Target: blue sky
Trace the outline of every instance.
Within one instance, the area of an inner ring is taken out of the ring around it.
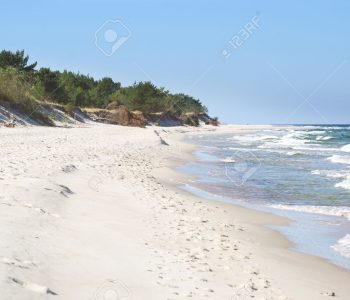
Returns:
[[[139,1],[134,0],[112,1],[83,0],[77,1],[5,1],[1,4],[0,19],[1,48],[13,50],[24,49],[39,65],[61,70],[67,69],[98,77],[109,76],[125,85],[138,81],[152,80],[157,86],[163,86],[172,92],[186,92],[199,99],[208,106],[210,113],[228,123],[350,123],[350,64],[349,60],[350,48],[350,2],[346,0],[274,1],[207,1],[161,0]],[[115,50],[110,48],[124,36],[121,46]],[[108,35],[114,42],[106,42],[107,31],[118,36]],[[95,43],[95,32],[99,37],[98,48]],[[105,55],[99,47],[109,54],[114,51],[112,56]],[[107,20],[119,20],[121,23],[112,23]],[[229,55],[223,55],[225,49]]]

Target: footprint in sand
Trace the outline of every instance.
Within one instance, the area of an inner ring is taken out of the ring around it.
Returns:
[[[59,218],[61,216],[55,213],[51,213],[47,211],[42,208],[38,207],[34,207],[33,204],[29,203],[28,204],[27,202],[22,204],[23,206],[34,210],[35,211],[45,214],[55,217],[55,218]]]
[[[9,279],[13,282],[21,286],[26,289],[37,293],[44,294],[58,295],[58,294],[47,287],[46,286],[42,286],[38,284],[30,282],[20,280],[20,279],[10,277]]]
[[[250,289],[248,285],[243,285],[242,287],[238,288],[234,294],[231,298],[231,300],[245,300],[252,299],[252,297],[250,295]]]
[[[13,259],[5,257],[2,257],[1,261],[5,264],[12,266],[14,266],[25,269],[28,269],[33,266],[37,266],[36,265],[34,262],[27,260],[25,260],[23,261],[17,258]]]
[[[77,170],[77,167],[74,165],[71,164],[69,165],[64,166],[60,169],[65,173],[71,173]]]
[[[60,194],[61,194],[66,197],[68,197],[73,194],[73,191],[66,186],[62,185],[59,185],[59,186],[61,189]]]

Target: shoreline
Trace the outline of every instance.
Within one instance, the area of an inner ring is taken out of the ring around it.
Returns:
[[[350,271],[349,261],[344,257],[337,257],[338,253],[331,254],[329,253],[325,254],[324,247],[329,246],[325,244],[318,246],[318,250],[313,250],[310,248],[305,248],[303,244],[303,240],[298,238],[295,229],[300,234],[307,234],[300,224],[307,220],[314,218],[318,215],[307,211],[287,210],[277,207],[280,205],[265,205],[250,203],[247,198],[243,195],[242,200],[238,200],[227,195],[222,194],[218,194],[210,187],[214,187],[211,183],[207,184],[192,185],[191,183],[186,183],[182,188],[199,197],[204,197],[213,201],[222,201],[254,210],[262,212],[266,212],[279,217],[289,220],[290,226],[279,225],[270,227],[284,236],[287,240],[291,242],[293,250],[305,254],[318,257],[346,271]],[[206,158],[207,153],[205,144],[200,144],[194,143],[197,147],[193,154],[192,162],[195,162],[194,166],[186,168],[186,163],[180,168],[180,172],[189,174],[194,173],[194,178],[200,183],[201,174],[192,170],[200,169],[200,161],[212,161],[213,159],[219,162],[220,158],[213,154]],[[237,126],[238,130],[236,133],[243,130],[245,134],[253,135],[255,131],[263,129],[270,128],[270,125],[264,126],[258,126],[250,125],[242,129],[242,126]],[[349,223],[337,215],[326,214],[327,217],[339,217],[339,220],[329,220],[329,222],[344,222],[342,233],[338,235],[335,241],[329,245],[332,249],[335,244],[347,234],[344,230],[345,222]],[[226,128],[222,133],[219,129],[218,135],[228,132]],[[280,126],[273,125],[274,129],[280,130]],[[309,241],[316,246],[315,241]],[[322,230],[326,231],[330,229],[325,228]],[[187,142],[191,143],[191,139]]]
[[[4,143],[0,158],[1,173],[0,187],[3,192],[1,196],[0,267],[0,287],[5,298],[18,299],[35,299],[53,296],[48,291],[56,292],[55,299],[101,299],[115,295],[129,299],[181,299],[189,297],[196,299],[248,299],[253,296],[257,299],[318,299],[333,293],[340,299],[346,299],[349,292],[350,273],[315,257],[290,250],[291,244],[284,236],[264,224],[288,224],[285,218],[225,203],[198,198],[178,187],[177,181],[185,181],[191,178],[173,169],[180,164],[193,159],[192,152],[195,147],[181,141],[181,136],[195,132],[203,134],[223,129],[182,127],[168,128],[153,127],[144,129],[107,125],[88,128],[29,128],[1,129]],[[248,128],[243,125],[222,130]],[[160,136],[167,144],[161,143]]]
[[[236,200],[227,196],[217,194],[205,189],[205,188],[191,184],[192,179],[197,181],[198,177],[189,174],[184,170],[177,170],[175,171],[188,177],[187,181],[181,182],[177,185],[173,186],[196,197],[205,199],[211,201],[228,203],[235,206],[242,207],[246,209],[268,214],[274,216],[269,218],[272,220],[276,217],[280,218],[279,222],[271,223],[267,222],[262,225],[269,228],[277,233],[282,235],[290,244],[289,248],[294,251],[314,257],[319,258],[328,263],[348,272],[350,272],[350,269],[326,257],[323,257],[314,253],[304,251],[298,248],[298,243],[294,242],[283,229],[290,227],[294,223],[298,222],[296,219],[286,215],[286,211],[282,210],[279,212],[274,208],[252,204],[247,202],[247,200]],[[191,151],[191,155],[190,160],[184,160],[182,164],[174,166],[177,168],[186,166],[190,162],[195,162],[200,164],[201,159],[194,154],[196,152],[201,153],[204,146],[188,143],[194,147]],[[292,211],[293,213],[298,214],[299,212]],[[303,214],[307,214],[304,211]],[[299,218],[303,218],[300,215]],[[340,235],[341,238],[343,235]]]
[[[163,180],[163,182],[168,184],[171,188],[176,189],[188,196],[212,202],[218,206],[222,206],[227,209],[232,206],[236,208],[231,211],[236,214],[244,211],[250,216],[242,221],[251,223],[255,226],[261,226],[265,235],[261,240],[261,241],[266,243],[267,238],[270,244],[273,238],[273,245],[288,251],[290,256],[294,256],[294,258],[300,258],[308,260],[310,264],[323,265],[319,267],[327,269],[332,272],[332,269],[342,272],[350,276],[349,270],[326,259],[318,256],[302,252],[295,248],[294,249],[295,244],[289,240],[287,236],[277,229],[268,226],[286,227],[290,225],[292,221],[287,217],[279,215],[273,212],[262,211],[257,208],[240,206],[239,204],[232,203],[228,203],[209,197],[200,196],[192,192],[179,187],[180,182],[176,183],[170,182]],[[199,145],[195,145],[186,142],[191,148],[187,150],[189,157],[178,164],[169,164],[169,167],[173,168],[172,172],[174,172],[180,178],[184,178],[188,180],[196,177],[174,169],[176,167],[178,167],[191,161],[198,161],[198,160],[193,153],[201,148]],[[209,132],[204,133],[200,132],[190,133],[193,134],[204,134],[232,132],[231,130],[235,127],[235,125],[231,125],[222,132]],[[253,131],[258,128],[272,127],[269,125],[261,125],[257,126],[251,125],[248,128],[251,134],[251,126]],[[332,296],[332,292],[324,292],[320,294],[326,296]],[[187,184],[191,187],[191,183],[186,182],[181,182],[181,184]],[[237,125],[238,131],[242,130],[241,125]],[[210,194],[210,193],[195,187],[194,188],[206,193]],[[177,137],[177,140],[181,140],[183,143],[183,137]],[[214,194],[211,195],[213,196],[223,197]],[[257,236],[253,237],[258,240]],[[307,297],[312,297],[311,295]]]

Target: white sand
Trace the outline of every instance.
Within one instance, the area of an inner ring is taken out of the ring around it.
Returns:
[[[203,132],[214,128],[195,129],[187,128],[156,129],[167,144],[161,141],[152,128],[142,129],[105,125],[88,128],[0,128],[0,155],[0,299],[184,299],[188,297],[195,299],[327,299],[334,292],[337,299],[350,299],[350,273],[317,258],[291,251],[289,242],[276,232],[265,228],[262,224],[288,224],[285,219],[227,204],[199,199],[177,189],[176,183],[187,179],[168,168],[191,158],[190,152],[193,147],[180,142],[179,138],[189,131]],[[253,130],[254,127],[231,126],[217,130]]]

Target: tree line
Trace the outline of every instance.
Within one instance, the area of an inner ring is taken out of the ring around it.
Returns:
[[[37,62],[29,63],[29,56],[25,54],[23,50],[14,52],[4,50],[0,52],[0,100],[16,102],[27,101],[47,101],[71,106],[105,108],[109,103],[114,102],[125,105],[129,110],[133,111],[137,110],[149,113],[170,111],[169,112],[179,115],[190,112],[197,114],[202,113],[207,113],[207,108],[197,99],[183,93],[173,94],[164,88],[160,88],[149,82],[136,82],[130,86],[122,87],[120,82],[115,82],[111,77],[106,77],[99,79],[95,79],[90,76],[65,70],[63,71],[54,71],[49,68],[44,67],[37,69]]]

